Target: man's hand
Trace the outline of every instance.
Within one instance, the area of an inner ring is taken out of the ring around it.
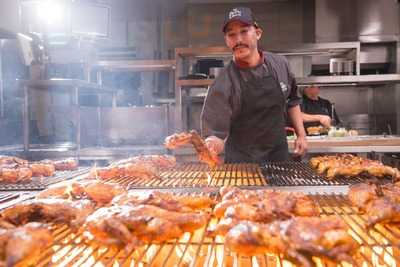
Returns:
[[[328,128],[331,127],[331,118],[329,116],[325,115],[318,115],[319,121],[323,126]]]
[[[298,155],[299,156],[304,156],[307,150],[307,142],[305,136],[298,136],[296,140],[295,139],[294,148],[294,154]]]
[[[221,139],[215,136],[210,136],[205,139],[205,142],[209,150],[213,153],[217,155],[221,154],[223,152],[224,148],[224,140]]]

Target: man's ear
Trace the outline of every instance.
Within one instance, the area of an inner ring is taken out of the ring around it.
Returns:
[[[256,28],[256,34],[257,40],[260,40],[263,32],[264,31],[260,28]]]

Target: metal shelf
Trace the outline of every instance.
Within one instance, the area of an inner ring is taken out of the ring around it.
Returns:
[[[121,61],[100,61],[90,67],[96,69],[113,72],[120,71],[138,72],[149,71],[167,71],[174,70],[176,66],[175,60],[125,60]]]

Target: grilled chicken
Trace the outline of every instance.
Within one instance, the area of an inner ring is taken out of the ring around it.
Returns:
[[[71,158],[66,158],[68,159],[56,160],[51,162],[54,164],[55,170],[60,171],[65,171],[76,170],[78,167],[78,163],[75,159]]]
[[[174,156],[168,155],[141,155],[118,161],[118,162],[111,164],[111,167],[116,166],[120,166],[129,163],[140,163],[144,162],[149,163],[155,167],[160,170],[167,170],[172,168],[176,166],[176,159]]]
[[[379,187],[373,184],[361,183],[350,187],[348,194],[348,198],[353,205],[357,207],[367,215],[368,226],[372,226],[377,223],[400,223],[400,186],[389,184]]]
[[[88,180],[80,183],[75,182],[67,185],[52,187],[41,192],[35,197],[38,199],[49,199],[47,198],[64,199],[76,200],[83,199],[88,199],[92,201],[101,206],[109,204],[117,195],[125,194],[126,190],[116,184],[104,183],[97,181]]]
[[[165,140],[165,146],[169,149],[175,149],[181,146],[188,144],[192,144],[198,155],[200,161],[205,162],[211,168],[215,167],[221,163],[221,159],[215,154],[210,151],[207,147],[204,141],[196,131],[193,130],[188,133],[185,132],[181,133],[177,133],[167,137]]]
[[[41,222],[64,223],[74,226],[82,222],[93,210],[94,206],[92,202],[86,200],[76,201],[71,201],[60,199],[42,199],[40,200],[34,200],[27,202],[18,204],[5,209],[1,213],[1,219],[15,225],[23,225],[29,222]]]
[[[381,162],[377,161],[354,156],[347,154],[342,155],[334,156],[327,156],[315,157],[310,160],[310,165],[317,170],[318,173],[322,174],[326,172],[326,178],[330,180],[340,176],[349,177],[354,177],[365,173],[372,176],[379,178],[386,177],[390,177],[395,180],[400,179],[400,173],[398,169],[383,165]]]
[[[119,205],[131,204],[132,205],[138,205],[143,204],[156,206],[166,210],[180,212],[189,212],[195,210],[200,210],[209,208],[216,203],[211,197],[204,195],[181,195],[163,192],[154,191],[154,192],[143,193],[131,192],[118,196],[113,200],[113,203]]]
[[[17,267],[28,266],[34,266],[41,252],[49,245],[53,242],[52,236],[46,225],[38,223],[30,223],[20,227],[12,229],[0,229],[0,261],[5,266],[13,266]]]
[[[55,168],[54,164],[47,162],[36,162],[38,163],[33,163],[29,164],[29,168],[31,169],[33,177],[34,176],[44,176],[46,177],[53,176],[55,172]]]
[[[222,201],[215,206],[214,210],[214,214],[218,219],[224,216],[242,218],[243,213],[250,213],[254,211],[258,219],[253,221],[267,222],[272,220],[289,218],[293,216],[315,216],[319,214],[319,209],[315,202],[309,197],[301,193],[288,192],[268,190],[243,190],[236,188],[225,188],[227,187],[221,189]],[[249,216],[245,220],[252,220]],[[249,209],[242,208],[246,205]]]
[[[120,177],[124,177],[146,179],[159,178],[161,171],[169,169],[176,165],[176,161],[175,157],[167,155],[145,155],[143,156],[138,156],[126,159],[116,162],[112,164],[108,167],[102,168],[93,168],[89,176],[93,178],[98,178],[103,180],[116,178]]]
[[[4,165],[0,166],[0,182],[12,183],[27,182],[31,182],[32,172],[30,168],[24,166],[20,167],[14,164],[15,165]]]
[[[368,226],[372,226],[378,223],[400,223],[400,204],[392,201],[389,197],[382,197],[373,200],[368,203],[365,208],[365,211],[368,216],[367,223]]]
[[[89,174],[89,177],[98,179],[107,180],[116,178],[121,177],[123,173],[121,169],[118,167],[103,167],[101,168],[95,167],[93,168],[92,168]]]
[[[344,261],[352,262],[352,256],[357,250],[359,246],[351,237],[347,232],[348,228],[343,221],[335,217],[299,217],[284,221],[278,221],[268,224],[263,224],[247,221],[243,221],[237,224],[226,233],[225,240],[226,247],[235,252],[249,256],[269,252],[285,255],[289,259],[302,266],[314,266],[311,259],[308,255],[313,255],[328,258],[337,262]]]
[[[12,164],[21,165],[25,165],[29,162],[25,160],[17,157],[9,156],[0,155],[0,165],[14,165]]]
[[[192,232],[204,226],[207,222],[208,216],[202,213],[182,213],[165,210],[155,206],[149,205],[120,205],[99,209],[87,218],[84,228],[88,230],[93,235],[102,243],[122,245],[139,245],[143,242],[161,242],[181,237],[184,232]]]

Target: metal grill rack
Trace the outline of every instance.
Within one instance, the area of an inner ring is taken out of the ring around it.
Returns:
[[[205,230],[209,225],[217,223],[217,219],[211,218],[206,227],[192,234],[186,233],[181,239],[159,244],[149,244],[139,249],[121,250],[110,247],[103,246],[91,241],[84,241],[82,234],[76,234],[67,226],[54,227],[53,233],[55,242],[43,252],[35,266],[160,266],[252,266],[256,267],[263,266],[294,266],[280,255],[267,254],[250,257],[246,257],[230,252],[224,245],[222,237],[212,238],[206,237]],[[354,258],[354,266],[395,266],[400,263],[400,252],[399,248],[400,228],[392,226],[378,225],[367,231],[365,217],[361,215],[350,205],[344,196],[327,194],[316,194],[312,196],[320,206],[322,216],[335,215],[341,217],[350,228],[350,234],[362,247]],[[316,266],[338,266],[321,259],[314,258]],[[340,263],[340,266],[352,266],[347,263]]]
[[[162,188],[193,187],[216,186],[262,186],[267,184],[259,166],[255,164],[224,164],[216,168],[211,170],[205,164],[192,163],[187,164],[182,164],[171,170],[162,172],[159,178],[146,179],[140,178],[124,177],[109,179],[105,181],[110,182],[116,182],[122,185],[132,188]]]
[[[86,167],[84,168],[80,168],[76,170],[72,171],[57,171],[54,176],[48,177],[32,177],[32,181],[25,183],[0,183],[0,191],[35,191],[42,190],[46,189],[49,185],[53,184],[70,179],[74,178],[77,176],[87,173],[90,169]]]
[[[330,180],[326,179],[324,175],[319,174],[310,166],[306,163],[298,162],[278,162],[276,163],[267,163],[262,169],[263,173],[267,179],[269,184],[275,186],[313,186],[336,185],[350,185],[362,182],[364,182],[372,177],[367,177],[359,176],[350,178],[340,177]],[[383,183],[387,183],[392,181],[385,178],[383,179],[378,179]]]

